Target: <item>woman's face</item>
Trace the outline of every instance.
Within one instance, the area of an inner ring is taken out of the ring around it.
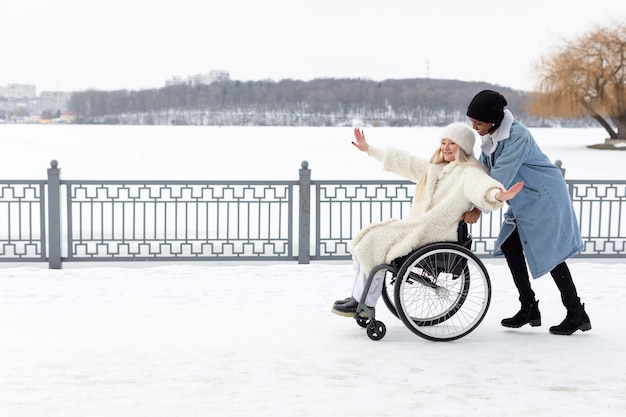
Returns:
[[[454,161],[458,146],[455,142],[450,139],[443,138],[441,142],[440,148],[443,155],[444,161],[449,162]]]
[[[471,123],[474,130],[476,130],[479,135],[483,136],[489,133],[489,131],[493,126],[493,124],[484,122],[471,118],[470,119]]]

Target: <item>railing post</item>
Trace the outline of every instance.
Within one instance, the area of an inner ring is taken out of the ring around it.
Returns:
[[[564,178],[565,178],[565,174],[566,170],[563,166],[563,162],[560,160],[555,160],[554,163],[560,170]],[[567,180],[566,179],[566,183],[570,195],[570,199],[573,200],[574,196],[574,190],[572,185],[567,182]]]
[[[564,178],[565,176],[565,172],[566,172],[565,168],[562,167],[563,164],[561,160],[555,160],[554,164],[560,169],[563,176]]]
[[[49,252],[49,269],[61,269],[61,221],[60,188],[60,170],[56,160],[50,162],[51,168],[47,169],[48,179],[47,183],[48,187],[48,232],[49,240],[48,244]]]
[[[299,173],[299,230],[298,253],[298,264],[310,264],[310,204],[311,172],[308,168],[308,161],[302,161]]]

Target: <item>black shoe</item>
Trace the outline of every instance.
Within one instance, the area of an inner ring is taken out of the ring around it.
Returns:
[[[358,302],[355,298],[343,304],[337,304],[333,306],[331,312],[338,315],[346,317],[354,317],[358,306]],[[358,316],[365,318],[369,318],[369,315],[365,311],[361,311]],[[374,312],[374,307],[367,307]]]
[[[346,303],[356,299],[354,299],[351,295],[351,297],[346,298],[342,300],[338,300],[334,302],[334,305],[346,304]]]
[[[501,325],[505,327],[512,328],[517,328],[521,327],[526,324],[530,324],[532,327],[541,326],[541,316],[540,312],[538,308],[538,301],[536,301],[531,304],[526,306],[522,306],[521,310],[511,318],[506,318],[501,321]]]
[[[549,330],[551,334],[564,335],[570,335],[578,330],[587,331],[591,329],[590,319],[584,309],[584,304],[579,304],[577,307],[569,308],[567,314],[564,320],[559,325],[550,327]]]

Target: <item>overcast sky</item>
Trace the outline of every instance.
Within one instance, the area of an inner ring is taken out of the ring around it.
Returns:
[[[626,3],[622,0],[598,0],[579,2],[564,0],[527,0],[523,1],[467,0],[432,1],[398,0],[227,0],[217,1],[109,0],[96,2],[81,0],[6,0],[0,10],[0,63],[0,87],[12,83],[36,85],[38,94],[44,90],[78,91],[92,88],[105,90],[159,88],[170,78],[226,70],[233,80],[341,78],[365,78],[376,80],[424,77],[488,82],[521,90],[530,90],[536,82],[535,63],[563,39],[570,40],[612,19],[626,19]]]

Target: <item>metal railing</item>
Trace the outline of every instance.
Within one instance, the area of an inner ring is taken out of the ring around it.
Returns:
[[[40,261],[45,262],[47,258],[47,231],[45,218],[46,208],[46,181],[42,180],[37,181],[17,180],[6,181],[2,180],[0,184],[0,261],[13,261],[17,260]]]
[[[216,258],[227,260],[278,259],[296,260],[293,254],[293,196],[294,182],[229,181],[65,181],[67,220],[67,261],[111,260],[130,259],[138,261],[153,260],[206,260]]]
[[[357,181],[313,181],[306,161],[302,162],[297,181],[99,181],[61,180],[57,161],[52,161],[46,181],[0,180],[0,262],[48,262],[50,268],[57,269],[65,262],[110,261],[235,261],[264,260],[309,262],[313,260],[350,260],[348,245],[354,234],[367,224],[393,217],[401,218],[408,214],[415,185],[408,181],[377,180]],[[567,180],[586,249],[577,257],[600,258],[623,258],[626,254],[626,181],[585,180]],[[502,219],[502,210],[482,215],[478,223],[471,226],[474,252],[480,257],[491,257]]]

